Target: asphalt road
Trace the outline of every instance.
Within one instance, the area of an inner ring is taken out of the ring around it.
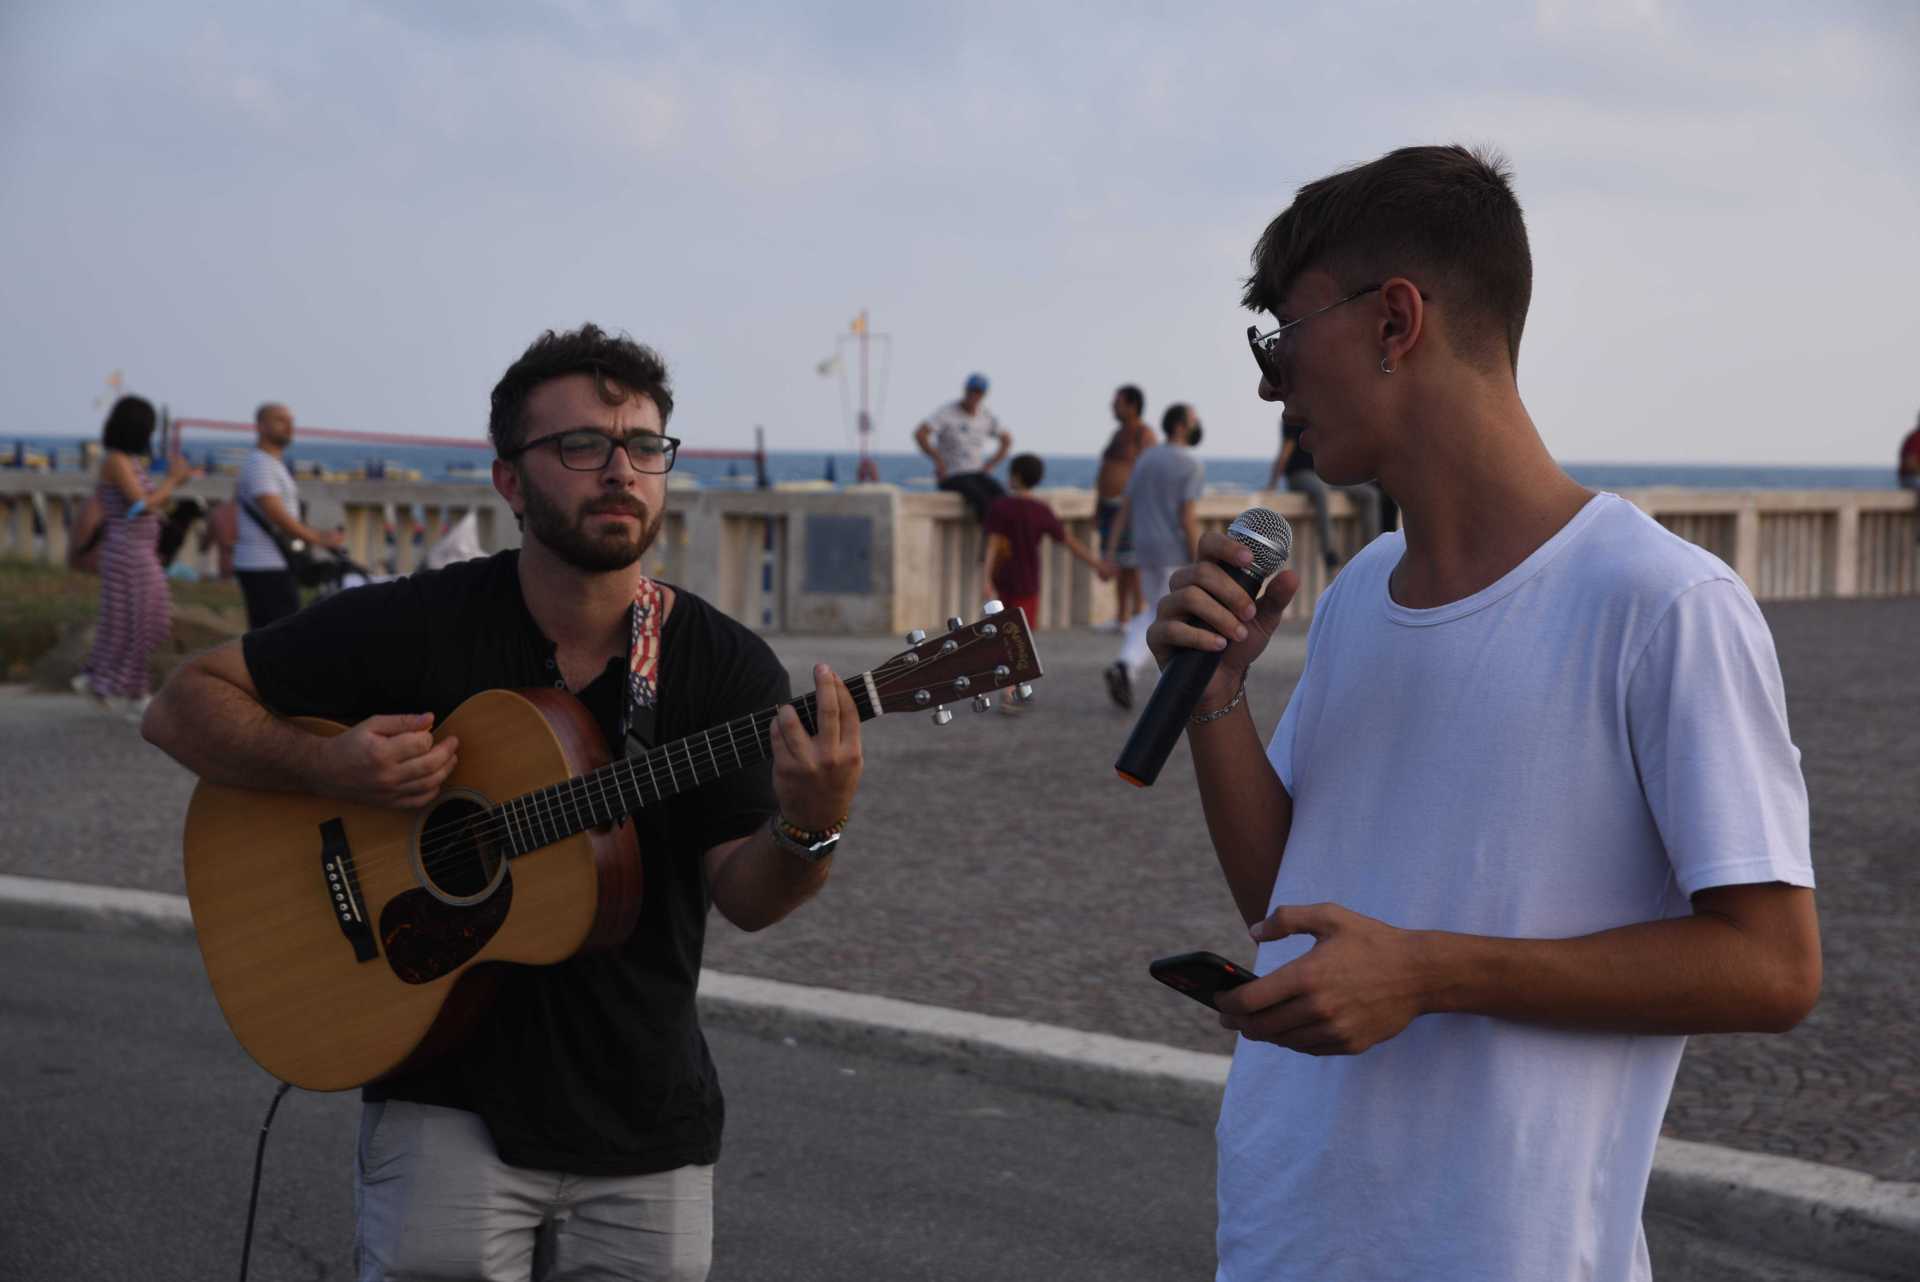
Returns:
[[[840,1282],[851,1277],[938,1282],[994,1278],[1151,1282],[1212,1277],[1213,1145],[1209,1129],[1002,1087],[983,1077],[849,1054],[846,1050],[709,1030],[730,1102],[727,1135],[717,1177],[714,1282]],[[255,1143],[275,1086],[233,1043],[210,996],[195,950],[183,940],[38,929],[0,930],[0,966],[15,981],[0,990],[0,1277],[21,1282],[106,1278],[163,1281],[237,1277]],[[359,1108],[354,1095],[290,1093],[269,1132],[250,1275],[261,1282],[351,1278],[351,1168]],[[1855,1282],[1837,1273],[1745,1254],[1674,1221],[1648,1217],[1650,1244],[1660,1282]]]
[[[717,1178],[714,1282],[775,1277],[810,1282],[864,1275],[884,1279],[1079,1278],[1140,1281],[1212,1274],[1212,1136],[1205,1128],[1096,1110],[963,1075],[720,1031],[709,1035],[729,1096],[728,1132]],[[0,990],[0,1278],[208,1279],[237,1276],[255,1142],[275,1084],[236,1048],[212,1000],[193,947],[181,941],[37,930],[0,931],[0,964],[16,981]],[[259,1280],[351,1277],[351,1171],[359,1104],[353,1095],[291,1093],[279,1107],[269,1138],[251,1275]]]
[[[887,717],[864,728],[868,767],[832,882],[818,900],[773,929],[748,937],[714,920],[706,960],[717,969],[1016,1017],[1224,1054],[1232,1043],[1206,1015],[1146,978],[1152,956],[1204,947],[1244,961],[1251,953],[1207,843],[1184,742],[1150,791],[1120,784],[1110,767],[1133,719],[1109,703],[1099,674],[1118,638],[1085,630],[1040,633],[1037,647],[1047,671],[1034,706],[1017,716],[963,710],[943,729],[918,713]],[[1790,1035],[1692,1038],[1666,1116],[1671,1135],[1849,1167],[1892,1180],[1920,1181],[1920,974],[1912,941],[1920,927],[1920,666],[1913,662],[1920,598],[1768,604],[1784,674],[1791,722],[1809,787],[1827,976],[1820,1006]],[[13,687],[0,695],[0,871],[179,893],[182,888],[179,838],[191,777],[119,723],[70,695],[30,694]],[[799,680],[817,658],[848,674],[876,665],[900,648],[886,637],[773,637],[774,648]],[[1275,725],[1304,657],[1304,630],[1290,626],[1256,668],[1248,697],[1259,725]]]

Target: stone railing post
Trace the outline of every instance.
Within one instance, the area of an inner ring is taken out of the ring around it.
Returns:
[[[1761,592],[1760,555],[1760,513],[1757,500],[1749,496],[1736,513],[1734,525],[1734,543],[1732,567],[1757,597]]]
[[[1829,578],[1833,595],[1840,597],[1851,597],[1859,595],[1860,506],[1850,499],[1842,499],[1837,514],[1834,548],[1834,561]]]

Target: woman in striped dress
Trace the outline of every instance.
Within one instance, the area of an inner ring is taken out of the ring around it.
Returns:
[[[148,658],[170,635],[170,598],[166,578],[156,552],[161,506],[193,471],[176,455],[165,480],[151,487],[145,465],[156,420],[154,407],[143,398],[128,396],[116,401],[102,430],[105,451],[96,492],[107,526],[100,557],[101,611],[93,649],[74,688],[88,692],[109,708],[135,717],[143,710],[149,691]]]

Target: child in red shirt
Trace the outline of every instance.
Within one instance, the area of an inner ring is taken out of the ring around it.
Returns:
[[[1103,582],[1112,576],[1112,568],[1066,531],[1048,504],[1029,496],[1044,476],[1044,464],[1038,456],[1023,453],[1010,461],[1009,471],[1012,493],[993,502],[982,525],[988,541],[985,560],[986,574],[999,599],[1007,608],[1022,607],[1031,626],[1037,627],[1041,572],[1039,552],[1042,537],[1049,537],[1063,544],[1071,554],[1093,569]]]

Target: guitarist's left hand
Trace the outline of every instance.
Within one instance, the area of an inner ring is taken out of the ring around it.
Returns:
[[[797,827],[818,832],[839,825],[847,814],[863,768],[860,718],[846,685],[824,663],[814,666],[818,733],[809,735],[794,708],[783,704],[776,714],[776,732],[771,736],[773,751],[773,782],[782,817]]]

